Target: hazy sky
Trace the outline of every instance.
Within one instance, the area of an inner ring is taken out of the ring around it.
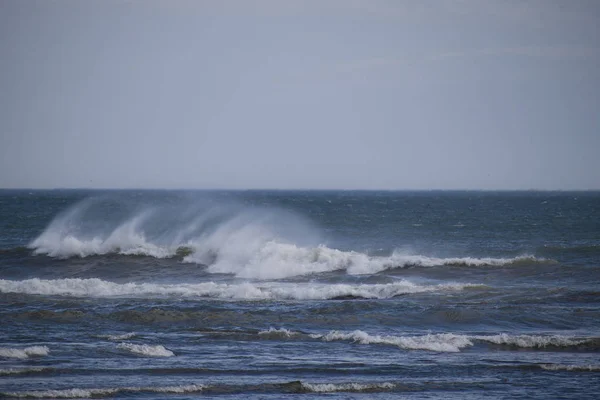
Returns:
[[[395,0],[127,1],[0,0],[0,187],[311,188],[412,189],[600,189],[600,1],[592,0]]]

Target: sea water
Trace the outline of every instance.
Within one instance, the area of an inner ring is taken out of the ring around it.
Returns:
[[[454,399],[507,398],[598,398],[600,383],[600,192],[432,192],[290,191],[1,191],[0,196],[0,398],[245,398],[449,398]]]

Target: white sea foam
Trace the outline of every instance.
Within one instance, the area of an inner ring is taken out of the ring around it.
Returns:
[[[541,368],[545,370],[552,371],[566,371],[595,372],[600,371],[600,365],[574,365],[552,364],[540,364]]]
[[[274,338],[285,338],[285,339],[294,337],[299,335],[299,333],[283,328],[281,328],[277,329],[272,327],[267,330],[258,332],[258,335],[263,337]]]
[[[78,278],[49,280],[35,278],[27,280],[15,281],[0,279],[0,293],[18,293],[83,297],[111,297],[120,296],[143,297],[166,296],[203,297],[219,299],[264,300],[314,300],[338,298],[349,296],[366,298],[383,299],[406,294],[427,292],[446,291],[455,291],[473,287],[483,287],[480,285],[467,283],[419,284],[404,280],[400,280],[386,284],[336,284],[312,283],[291,283],[275,282],[230,284],[209,282],[190,284],[115,283],[95,278],[83,279]]]
[[[111,253],[118,253],[126,255],[144,255],[159,258],[169,257],[175,254],[176,248],[171,248],[152,243],[147,240],[143,231],[140,226],[148,216],[148,213],[142,213],[121,224],[106,236],[96,233],[80,232],[72,227],[72,218],[64,217],[56,219],[43,233],[30,244],[36,254],[45,254],[52,257],[65,258],[73,256],[85,257],[92,255],[99,255]]]
[[[325,341],[348,340],[361,344],[386,344],[409,350],[426,350],[444,352],[458,352],[464,348],[473,346],[476,341],[527,348],[542,348],[550,346],[563,347],[574,346],[585,343],[588,339],[577,339],[569,336],[553,335],[549,336],[533,335],[510,335],[505,333],[494,335],[470,335],[447,333],[431,334],[415,336],[373,335],[360,330],[349,332],[332,331],[324,335],[314,334],[310,336]]]
[[[206,386],[195,384],[190,385],[155,387],[133,387],[111,388],[78,388],[50,390],[11,392],[5,392],[0,394],[7,397],[18,398],[64,398],[69,399],[97,397],[106,397],[121,393],[135,393],[142,392],[165,393],[175,393],[173,394],[201,392]]]
[[[154,346],[143,344],[122,343],[116,346],[120,349],[126,350],[132,353],[139,355],[151,357],[171,357],[175,355],[173,352],[167,349],[161,345],[156,345]]]
[[[362,344],[385,344],[397,346],[404,349],[413,350],[426,350],[442,352],[458,352],[462,348],[474,345],[466,335],[456,335],[451,333],[435,334],[430,334],[422,336],[403,336],[381,335],[372,335],[360,330],[355,331],[346,333],[337,331],[332,331],[325,335],[313,335],[314,338],[319,338],[324,341],[349,340]]]
[[[501,345],[507,345],[525,348],[541,348],[550,346],[555,347],[563,347],[574,346],[585,343],[588,340],[577,339],[569,336],[555,335],[548,336],[532,335],[510,335],[502,332],[501,334],[488,336],[473,336],[474,339]]]
[[[98,335],[98,337],[107,339],[113,341],[127,340],[136,336],[136,332],[130,332],[128,333],[112,335]]]
[[[0,348],[0,357],[11,358],[15,358],[24,359],[35,356],[44,356],[48,355],[50,351],[47,346],[32,346],[21,349],[15,348],[5,348],[7,347]]]
[[[308,391],[320,393],[347,392],[361,392],[393,389],[396,385],[389,382],[383,382],[381,383],[341,383],[337,384],[327,383],[316,384],[306,383],[302,383],[303,388]]]
[[[342,270],[353,275],[374,274],[391,268],[449,266],[471,266],[476,267],[509,265],[524,262],[544,262],[545,260],[536,258],[532,256],[525,256],[510,258],[475,258],[471,257],[455,258],[442,258],[405,254],[401,252],[395,252],[390,256],[370,256],[364,253],[353,251],[342,251],[324,246],[310,247],[303,247],[292,244],[271,240],[263,242],[254,238],[237,247],[227,242],[217,252],[218,256],[215,262],[210,265],[208,271],[216,273],[229,273],[241,278],[274,279]],[[207,259],[204,252],[196,252],[184,258],[185,262],[197,262],[206,263]],[[248,246],[248,242],[254,243]]]
[[[15,375],[25,374],[39,372],[46,370],[46,368],[38,367],[34,367],[30,368],[14,368],[0,369],[0,376]]]
[[[64,258],[75,256],[82,257],[112,253],[127,255],[142,255],[159,258],[185,255],[184,262],[208,265],[208,272],[231,274],[241,278],[262,279],[276,279],[334,271],[345,271],[349,274],[373,274],[390,268],[448,266],[499,266],[530,262],[551,262],[531,256],[509,258],[442,258],[410,254],[399,250],[388,256],[373,256],[360,252],[339,250],[318,244],[320,235],[307,221],[288,212],[223,206],[196,210],[189,218],[181,218],[185,211],[178,211],[172,216],[164,209],[142,211],[112,223],[98,223],[103,219],[93,213],[94,201],[90,200],[74,207],[67,213],[56,218],[39,237],[29,244],[35,253]],[[152,229],[158,222],[163,224],[161,229]],[[184,247],[184,252],[177,252]]]

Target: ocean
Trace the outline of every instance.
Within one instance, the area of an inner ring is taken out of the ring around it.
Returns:
[[[0,190],[0,398],[259,399],[399,399],[478,399],[489,398],[548,399],[597,399],[600,394],[600,192],[456,192],[300,191]]]

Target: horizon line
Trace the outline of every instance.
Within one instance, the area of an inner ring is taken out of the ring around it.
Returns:
[[[43,188],[37,187],[0,187],[0,191],[62,191],[100,191],[104,190],[109,191],[210,191],[226,191],[233,192],[262,191],[297,192],[297,191],[316,192],[348,191],[363,192],[600,192],[600,188],[576,189],[549,189],[531,188],[527,189],[505,188],[498,189],[486,188],[432,188],[428,189],[420,188],[399,188],[395,189],[383,188],[371,188],[367,189],[361,188],[215,188],[187,188],[183,187],[175,188],[153,187],[65,187]]]

